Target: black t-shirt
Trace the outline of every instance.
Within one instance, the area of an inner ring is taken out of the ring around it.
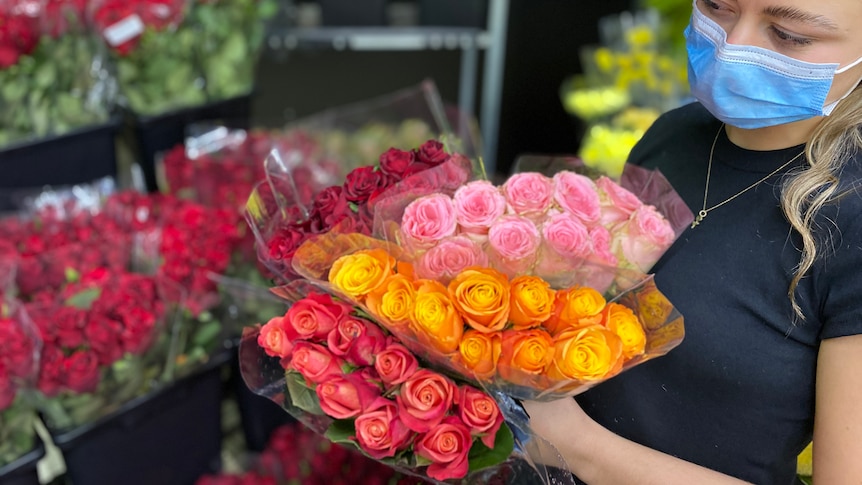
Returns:
[[[797,456],[812,438],[816,361],[820,340],[862,333],[862,253],[862,198],[855,190],[822,211],[820,219],[832,242],[826,254],[799,286],[797,296],[807,320],[795,324],[787,293],[794,267],[799,263],[800,240],[790,228],[779,206],[781,176],[804,165],[804,155],[784,170],[730,202],[710,212],[699,227],[687,229],[654,268],[657,286],[683,314],[686,332],[683,342],[664,356],[637,366],[577,397],[584,410],[599,423],[626,438],[686,460],[758,484],[794,484]],[[629,162],[661,170],[695,214],[702,208],[709,151],[721,124],[699,104],[692,104],[662,115],[632,152]],[[715,148],[707,207],[713,206],[749,186],[803,151],[803,146],[773,151],[751,151],[733,145],[722,131]],[[841,178],[844,189],[861,181],[858,159],[849,161]]]

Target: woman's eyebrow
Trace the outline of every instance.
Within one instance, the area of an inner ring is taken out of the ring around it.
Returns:
[[[824,16],[804,11],[794,7],[784,6],[770,6],[763,9],[764,14],[772,17],[781,18],[796,22],[812,24],[830,30],[839,30],[838,25],[828,18]]]

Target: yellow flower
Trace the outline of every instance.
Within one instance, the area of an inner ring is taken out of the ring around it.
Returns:
[[[411,279],[399,273],[391,275],[376,289],[367,294],[366,304],[373,315],[381,318],[393,324],[398,324],[408,321],[415,302],[416,293]]]
[[[511,306],[509,319],[518,330],[537,326],[548,320],[554,310],[555,292],[551,287],[549,283],[538,277],[526,275],[517,277],[511,281]]]
[[[571,327],[582,327],[587,325],[600,324],[604,317],[602,313],[606,305],[606,299],[596,290],[590,287],[576,286],[571,288],[557,291],[553,314],[543,325],[553,336]]]
[[[329,272],[329,281],[337,290],[359,302],[366,295],[380,286],[393,272],[395,261],[384,249],[372,249],[370,250],[363,250],[341,257],[334,262]]]
[[[641,324],[637,317],[631,309],[623,305],[616,303],[610,303],[607,307],[608,315],[606,319],[606,324],[607,328],[616,334],[621,339],[623,346],[623,353],[627,360],[637,356],[643,354],[646,346],[646,336]]]
[[[489,333],[502,330],[508,321],[510,307],[509,286],[508,278],[497,270],[490,268],[477,268],[467,269],[458,274],[449,284],[448,289],[450,298],[462,317],[465,323],[474,329],[484,333]]]
[[[417,336],[434,349],[444,354],[450,354],[456,352],[461,341],[464,329],[462,320],[454,305],[450,299],[446,287],[436,281],[428,280],[417,280],[416,285],[416,297],[414,306],[410,316],[411,327]]]
[[[484,333],[474,330],[468,330],[464,334],[459,346],[460,358],[460,363],[472,372],[476,377],[480,378],[493,376],[496,370],[501,351],[501,333],[497,332],[491,333]]]
[[[608,329],[600,325],[591,325],[581,328],[570,328],[557,335],[554,339],[554,356],[547,373],[551,379],[560,380],[596,381],[605,379],[614,375],[622,368],[623,345],[619,337]]]

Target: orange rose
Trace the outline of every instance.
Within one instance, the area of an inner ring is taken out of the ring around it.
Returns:
[[[399,273],[389,276],[382,285],[368,294],[366,300],[366,305],[372,314],[396,325],[408,321],[415,302],[415,292],[413,281]]]
[[[562,380],[596,381],[610,377],[620,371],[623,361],[623,347],[621,339],[614,333],[601,325],[590,325],[580,328],[569,328],[563,331],[554,338],[554,354],[552,363],[549,367],[547,374],[551,379]]]
[[[508,322],[510,306],[509,285],[508,278],[503,274],[491,268],[472,267],[463,271],[450,282],[448,288],[451,299],[466,323],[475,330],[486,333],[502,330]]]
[[[395,265],[395,260],[389,253],[382,249],[372,249],[368,250],[362,250],[338,258],[333,264],[329,272],[329,282],[338,290],[349,297],[359,301],[366,295],[380,286],[393,272]]]
[[[410,317],[410,324],[416,334],[438,351],[445,354],[451,354],[457,350],[463,334],[463,322],[456,308],[450,299],[446,288],[440,283],[430,280],[417,280],[416,285],[416,293],[415,302]]]
[[[569,328],[598,324],[602,322],[606,299],[595,289],[583,286],[575,286],[568,289],[557,291],[553,314],[543,325],[553,336]]]
[[[501,335],[499,332],[491,333],[484,333],[474,330],[469,330],[464,333],[459,346],[460,356],[460,363],[465,367],[474,373],[477,378],[486,378],[491,376],[496,372],[497,364],[501,351]]]
[[[526,330],[511,330],[503,332],[501,343],[501,353],[498,365],[498,371],[503,378],[515,383],[522,383],[531,377],[543,374],[554,357],[554,350],[552,338],[545,330],[538,328]]]
[[[607,328],[616,334],[621,339],[623,346],[623,353],[627,360],[636,356],[644,353],[646,342],[646,336],[641,324],[637,317],[631,309],[623,305],[616,303],[609,303],[607,309],[608,315],[606,321]]]
[[[519,276],[511,281],[511,298],[509,319],[517,329],[529,328],[539,326],[551,316],[554,308],[555,292],[545,280],[534,276]]]

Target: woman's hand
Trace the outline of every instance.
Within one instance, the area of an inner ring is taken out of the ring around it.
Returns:
[[[589,432],[597,427],[596,423],[585,413],[573,398],[566,398],[550,402],[522,401],[523,405],[530,417],[530,427],[537,434],[548,441],[557,448],[565,455],[576,451],[582,443],[589,439]]]

